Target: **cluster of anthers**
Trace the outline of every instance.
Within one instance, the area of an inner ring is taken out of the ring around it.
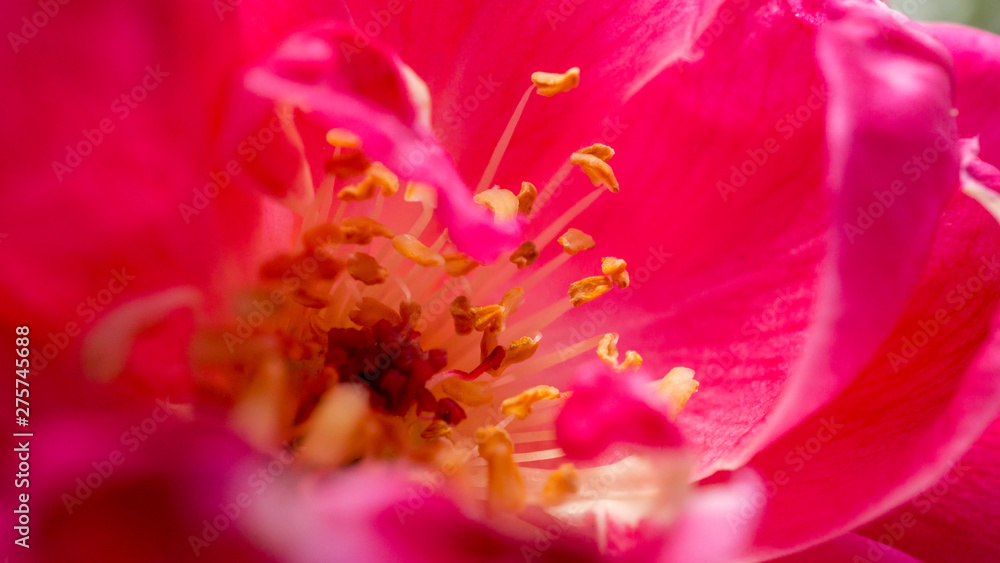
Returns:
[[[463,476],[493,511],[519,511],[529,503],[549,507],[571,500],[588,476],[567,462],[555,442],[553,422],[567,394],[550,385],[538,385],[516,393],[506,392],[531,374],[543,373],[563,362],[592,350],[615,371],[637,370],[643,361],[638,353],[628,350],[620,361],[616,334],[600,335],[561,350],[545,350],[541,331],[564,313],[630,284],[626,261],[611,256],[600,259],[600,272],[569,285],[568,298],[516,318],[528,292],[573,256],[595,248],[594,238],[567,225],[605,191],[620,191],[610,164],[614,149],[599,143],[574,152],[558,175],[541,192],[525,181],[517,193],[497,187],[480,191],[473,199],[491,211],[497,221],[530,220],[542,201],[575,166],[597,186],[536,237],[488,265],[451,250],[447,232],[429,231],[437,197],[432,187],[411,181],[401,188],[398,177],[383,164],[368,161],[358,135],[335,128],[325,138],[334,149],[312,206],[291,240],[291,251],[269,261],[260,269],[261,284],[238,303],[240,331],[231,326],[202,331],[194,351],[205,389],[228,407],[233,426],[263,449],[291,443],[300,463],[312,468],[333,468],[372,458],[405,458]],[[674,418],[698,386],[690,369],[676,368],[650,390],[667,400]],[[503,138],[508,139],[532,89],[549,97],[578,86],[579,68],[561,74],[537,73]],[[536,265],[541,250],[555,240],[564,251],[540,267]],[[502,140],[481,185],[489,185],[506,144]],[[504,283],[520,282],[497,297]],[[332,215],[334,197],[340,201]]]

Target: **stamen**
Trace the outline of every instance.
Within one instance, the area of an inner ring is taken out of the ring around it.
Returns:
[[[550,475],[543,488],[543,502],[548,506],[553,506],[564,503],[571,496],[579,491],[580,487],[580,479],[579,474],[573,464],[568,463],[562,465]]]
[[[596,244],[595,240],[590,236],[575,228],[569,228],[557,241],[568,255],[574,255],[580,252],[594,248]]]
[[[526,241],[512,253],[509,260],[516,265],[519,270],[529,266],[533,264],[540,254],[532,241]]]
[[[476,430],[476,437],[480,457],[487,462],[488,496],[490,505],[493,509],[511,512],[519,511],[524,507],[526,499],[526,492],[524,483],[513,457],[514,453],[513,444],[507,432],[497,427],[489,426]]]
[[[420,435],[422,439],[429,440],[449,436],[452,432],[451,428],[443,419],[435,419],[429,423]]]
[[[603,192],[607,191],[602,188],[598,188],[583,198],[566,211],[557,219],[550,224],[535,240],[536,245],[540,250],[553,240],[558,233],[563,231],[569,223],[598,199]]]
[[[389,238],[393,237],[392,231],[386,226],[366,216],[359,216],[355,217],[348,217],[341,222],[340,228],[344,236],[344,242],[348,244],[361,245],[365,245],[370,244],[374,237]]]
[[[522,96],[511,117],[494,150],[475,191],[480,192],[492,183],[499,165],[512,137],[513,133],[530,97],[533,87],[529,87]]]
[[[631,350],[626,352],[625,362],[619,364],[619,353],[617,347],[619,336],[617,333],[609,333],[604,335],[597,349],[598,356],[610,367],[616,371],[621,372],[640,369],[642,362],[642,357],[636,352]]]
[[[371,255],[363,252],[356,252],[347,260],[347,270],[351,277],[367,285],[376,285],[385,283],[388,277],[389,273],[387,269],[382,267]]]
[[[477,268],[480,264],[465,254],[458,253],[454,254],[442,255],[445,262],[444,269],[447,275],[454,277],[460,277],[468,274]]]
[[[519,210],[520,202],[517,196],[510,191],[496,186],[488,190],[483,191],[475,195],[473,199],[477,203],[485,206],[493,212],[495,222],[509,221],[515,218]]]
[[[351,385],[338,385],[329,390],[320,400],[319,404],[309,420],[301,448],[301,455],[304,461],[319,466],[335,466],[349,461],[356,455],[359,445],[358,429],[369,411],[369,401],[364,389]]]
[[[557,94],[571,90],[579,85],[580,71],[579,67],[574,67],[563,73],[534,72],[531,76],[532,81],[539,95],[551,97]]]
[[[461,403],[472,407],[476,407],[491,403],[495,400],[492,393],[487,390],[482,383],[464,380],[458,377],[453,377],[445,380],[441,383],[441,389],[444,394]]]
[[[338,148],[361,149],[362,141],[360,137],[351,131],[344,129],[335,128],[329,130],[326,134],[326,140],[330,145]]]
[[[533,337],[523,337],[511,343],[507,350],[507,352],[503,362],[493,375],[498,376],[507,368],[512,365],[523,362],[531,358],[537,350],[540,344],[541,336]]]
[[[592,154],[585,154],[578,151],[572,154],[570,158],[570,163],[581,168],[595,186],[605,185],[613,192],[617,193],[619,190],[619,185],[610,166],[604,161]]]
[[[408,202],[418,202],[428,207],[436,208],[437,204],[437,192],[433,187],[420,182],[408,181],[404,195],[404,200]]]
[[[392,241],[393,246],[399,254],[421,266],[430,267],[440,267],[445,265],[444,258],[430,249],[413,236],[406,234],[402,234],[394,237]]]
[[[408,299],[401,302],[399,306],[399,311],[401,319],[410,327],[415,327],[420,319],[422,309],[419,303],[413,302]]]
[[[521,190],[517,196],[519,203],[519,213],[527,216],[531,214],[535,199],[537,198],[538,192],[534,185],[529,182],[522,182]]]
[[[611,279],[606,276],[593,276],[578,281],[571,284],[568,292],[573,306],[578,307],[583,304],[593,300],[611,290],[613,286]]]
[[[381,188],[381,194],[386,197],[394,195],[399,189],[398,177],[381,163],[375,162],[368,168],[366,177],[358,184],[346,187],[340,190],[337,195],[341,201],[358,201],[367,200],[375,197],[377,190]]]
[[[588,155],[592,155],[606,162],[614,156],[615,152],[611,147],[600,143],[596,143],[592,145],[581,149],[575,152],[581,154]]]
[[[668,406],[670,420],[675,420],[686,405],[693,393],[697,391],[699,384],[694,378],[695,372],[689,368],[681,367],[674,367],[657,385],[657,394],[666,401]]]
[[[627,264],[624,260],[612,257],[604,257],[602,260],[602,272],[611,278],[616,285],[621,288],[627,288],[630,282],[628,274],[626,270]]]
[[[452,303],[450,309],[451,314],[454,320],[455,332],[460,335],[466,335],[472,333],[474,326],[474,318],[469,298],[463,295],[456,298]]]
[[[377,299],[368,297],[364,297],[354,310],[349,313],[350,320],[358,325],[369,328],[373,327],[377,323],[383,319],[393,326],[399,325],[402,319],[397,312]]]
[[[546,385],[539,385],[526,390],[519,394],[504,400],[501,405],[501,412],[506,415],[512,415],[519,420],[525,420],[533,411],[533,404],[540,401],[559,398],[561,395],[558,389],[554,387]]]

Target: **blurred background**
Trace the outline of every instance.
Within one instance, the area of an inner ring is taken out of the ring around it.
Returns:
[[[889,4],[906,15],[916,20],[949,21],[963,23],[991,31],[995,33],[1000,33],[1000,0],[889,0]]]

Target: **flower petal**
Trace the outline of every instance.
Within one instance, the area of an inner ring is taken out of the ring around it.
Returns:
[[[375,43],[363,49],[344,48],[353,37],[353,31],[343,23],[329,22],[292,35],[262,64],[247,72],[245,83],[250,96],[234,111],[227,131],[234,154],[251,149],[246,141],[270,130],[268,148],[259,140],[261,158],[248,159],[250,178],[261,189],[280,198],[312,199],[314,186],[325,177],[324,165],[335,149],[325,141],[325,131],[342,127],[360,136],[366,156],[382,163],[403,177],[427,183],[439,190],[439,215],[460,248],[476,258],[491,259],[502,250],[516,246],[520,229],[516,223],[495,224],[489,213],[474,204],[468,189],[455,171],[447,154],[437,143],[425,118],[426,93],[421,93],[412,73],[402,66],[402,62],[383,46]],[[274,107],[295,109],[272,115]]]
[[[956,124],[952,115],[954,89],[950,58],[942,46],[911,24],[894,19],[890,10],[880,5],[848,8],[842,16],[828,23],[818,35],[818,58],[831,92],[827,136],[830,165],[829,183],[835,194],[834,225],[835,233],[826,266],[836,277],[823,280],[815,323],[821,328],[814,333],[769,422],[767,431],[757,437],[756,444],[764,444],[810,414],[851,383],[898,318],[919,277],[941,213],[958,186],[959,156]],[[872,269],[878,267],[878,283],[872,283]]]
[[[471,186],[477,183],[508,120],[531,81],[530,76],[534,71],[563,72],[572,67],[581,68],[581,87],[548,100],[536,97],[528,105],[497,175],[500,186],[514,188],[525,180],[542,183],[577,149],[609,127],[604,119],[635,89],[656,72],[689,52],[690,46],[711,19],[721,0],[643,0],[636,2],[592,2],[549,0],[522,4],[502,2],[463,3],[457,2],[413,2],[385,3],[379,0],[348,0],[358,31],[351,45],[362,45],[374,36],[391,44],[428,84],[433,100],[435,131],[455,160],[462,178]]]
[[[582,368],[571,383],[571,394],[555,420],[556,442],[570,460],[590,460],[598,457],[614,444],[625,444],[647,448],[679,448],[684,443],[677,429],[668,419],[666,405],[657,403],[652,388],[646,383],[648,379],[638,374],[614,374],[602,362],[593,362]]]
[[[82,335],[108,310],[135,297],[178,285],[194,285],[207,292],[209,306],[217,306],[226,287],[245,278],[251,269],[248,249],[255,236],[259,199],[214,178],[220,171],[215,157],[217,108],[239,64],[229,49],[237,40],[236,27],[218,20],[208,3],[193,1],[172,2],[166,7],[107,0],[61,11],[13,56],[0,62],[4,83],[32,85],[8,90],[0,111],[7,129],[0,143],[5,156],[0,174],[5,200],[0,219],[7,237],[0,243],[0,260],[6,265],[0,288],[7,297],[1,312],[6,321],[31,324],[35,360],[70,361],[78,356]],[[23,14],[41,13],[36,2],[8,2],[0,15],[5,29],[21,29]]]
[[[1000,552],[1000,533],[995,524],[1000,518],[1000,479],[996,470],[1000,457],[1000,421],[994,421],[974,445],[938,482],[909,501],[858,530],[859,534],[884,543],[888,543],[928,563],[955,561],[988,561]]]
[[[878,561],[882,563],[916,563],[920,561],[890,546],[867,539],[860,535],[848,533],[813,548],[791,555],[772,560],[768,563],[841,563],[847,561]]]

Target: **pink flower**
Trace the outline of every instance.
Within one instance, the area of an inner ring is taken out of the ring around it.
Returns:
[[[767,0],[488,4],[389,2],[179,3],[153,8],[107,0],[34,19],[35,3],[16,2],[0,10],[15,53],[0,69],[13,90],[3,105],[7,239],[1,242],[5,323],[31,328],[32,399],[41,454],[34,508],[47,557],[67,558],[61,530],[82,530],[103,558],[212,558],[469,560],[478,559],[725,561],[740,557],[976,559],[996,548],[992,429],[976,442],[1000,409],[995,332],[1000,227],[987,210],[995,204],[1000,146],[994,114],[997,38],[957,27],[917,26],[872,1]],[[166,397],[184,407],[82,504],[94,517],[74,519],[64,496],[125,441],[129,422]],[[249,500],[215,540],[207,528],[242,492]],[[242,471],[276,464],[283,470],[250,495]],[[940,478],[954,494],[941,502],[926,497]],[[111,546],[120,534],[100,522],[127,530],[134,543]]]

